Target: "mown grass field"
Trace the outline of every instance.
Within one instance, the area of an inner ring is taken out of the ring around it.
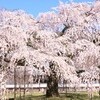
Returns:
[[[40,93],[35,93],[32,95],[28,95],[26,96],[26,100],[90,100],[87,93],[85,92],[81,92],[79,93],[66,93],[68,94],[62,93],[61,92],[60,97],[58,97],[46,98],[45,95],[44,95]],[[94,95],[91,100],[100,100],[100,97],[98,95],[94,93]],[[21,99],[18,97],[17,96],[17,100],[23,100],[23,97],[21,97]]]

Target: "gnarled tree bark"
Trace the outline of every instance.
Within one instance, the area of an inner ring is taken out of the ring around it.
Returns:
[[[56,72],[54,69],[55,69],[54,66],[55,65],[51,62],[50,61],[50,66],[49,66],[51,70],[50,76],[49,74],[47,77],[47,84],[46,97],[54,97],[52,96],[58,97],[59,96],[58,87],[58,80]]]
[[[58,80],[56,76],[57,75],[49,75],[51,76],[46,76],[48,77],[47,82],[47,86],[46,97],[51,97],[55,96],[58,97],[59,96],[58,87]]]

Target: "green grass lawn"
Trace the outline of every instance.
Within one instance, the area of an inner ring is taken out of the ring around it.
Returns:
[[[26,100],[89,100],[88,96],[86,92],[82,92],[78,93],[79,92],[75,93],[76,92],[72,93],[66,93],[68,94],[62,93],[61,92],[60,97],[58,97],[46,98],[45,95],[44,95],[40,93],[34,93],[34,95],[28,95],[26,96]],[[95,96],[91,99],[94,100],[100,100],[99,96],[97,95],[93,95]],[[20,100],[18,96],[17,100]],[[94,94],[95,94],[95,93],[94,92]],[[23,99],[22,98],[22,100],[23,100]]]

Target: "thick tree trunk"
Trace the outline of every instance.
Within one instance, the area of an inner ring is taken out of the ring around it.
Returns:
[[[47,88],[46,93],[46,97],[51,97],[55,96],[58,97],[59,96],[58,87],[58,80],[56,76],[56,74],[52,73],[54,74],[49,75],[51,76],[46,76],[48,77],[47,82]]]

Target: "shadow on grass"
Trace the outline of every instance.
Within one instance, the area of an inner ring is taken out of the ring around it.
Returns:
[[[25,100],[89,100],[88,95],[83,93],[69,93],[65,94],[67,93],[62,93],[61,92],[60,97],[56,97],[46,98],[46,96],[44,95],[35,96],[33,95],[27,95]],[[100,100],[99,96],[95,96],[91,99],[94,100]],[[22,96],[22,99],[18,98],[16,99],[19,100],[24,100]],[[10,99],[8,100],[12,100],[14,99]]]
[[[69,98],[71,100],[88,100],[88,98],[87,94],[74,93],[69,93],[64,95],[66,95],[66,98]]]
[[[31,95],[27,95],[29,96],[26,96],[25,100],[46,100],[46,99],[45,95],[35,96]],[[22,96],[21,99],[19,98],[16,99],[18,100],[24,100]]]

